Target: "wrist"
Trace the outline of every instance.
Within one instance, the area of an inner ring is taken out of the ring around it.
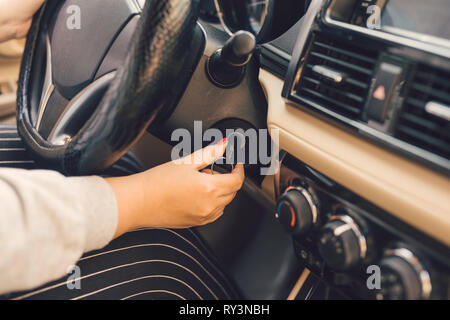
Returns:
[[[140,203],[139,196],[136,192],[135,177],[130,175],[129,177],[107,178],[105,179],[112,189],[115,195],[118,211],[118,222],[114,238],[116,238],[123,234],[136,229],[140,227],[138,214]]]

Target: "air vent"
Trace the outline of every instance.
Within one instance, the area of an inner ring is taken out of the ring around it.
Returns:
[[[397,125],[395,135],[397,138],[448,159],[450,158],[450,72],[446,72],[423,65],[419,65],[411,83],[410,88]]]
[[[300,80],[295,87],[295,93],[303,102],[311,104],[317,104],[328,109],[352,119],[359,119],[361,115],[374,70],[378,55],[378,52],[374,50],[369,50],[355,43],[341,40],[336,38],[332,38],[321,35],[316,35],[313,40],[308,54],[302,68]]]

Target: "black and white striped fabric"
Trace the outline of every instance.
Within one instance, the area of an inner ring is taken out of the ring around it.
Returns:
[[[78,279],[68,276],[31,291],[11,294],[5,297],[10,299],[116,299],[191,300],[237,299],[238,295],[231,284],[207,252],[207,250],[192,230],[148,229],[142,229],[128,233],[112,242],[102,250],[91,252],[83,256],[77,264],[80,271],[79,280],[80,288],[76,288],[74,280]]]
[[[216,259],[193,229],[177,230],[148,228],[130,232],[113,241],[103,249],[85,254],[76,264],[79,274],[71,273],[67,276],[29,292],[10,293],[0,299],[86,299],[175,299],[179,300],[220,299],[238,299],[239,295],[233,284],[219,268]],[[35,163],[29,160],[14,125],[0,125],[0,166],[32,169],[37,167]],[[105,174],[113,176],[129,174],[140,170],[138,159],[129,155],[123,158]]]
[[[12,167],[28,169],[34,169],[35,165],[34,161],[30,159],[26,152],[25,147],[18,134],[16,124],[0,124],[0,167]]]

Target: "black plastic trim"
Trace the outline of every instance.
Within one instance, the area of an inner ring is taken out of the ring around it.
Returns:
[[[261,46],[261,50],[260,61],[261,67],[267,70],[284,79],[291,59],[291,55],[279,49],[271,44],[265,44]]]

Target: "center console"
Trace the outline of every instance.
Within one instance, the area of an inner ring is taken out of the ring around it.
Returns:
[[[303,20],[286,74],[282,95],[290,105],[435,172],[444,177],[448,177],[450,170],[450,38],[448,32],[448,1],[360,0],[313,0]],[[313,273],[350,298],[365,299],[450,299],[450,248],[445,244],[389,213],[389,208],[378,206],[321,173],[285,151],[274,183],[277,200],[277,218],[292,236],[297,256]]]
[[[346,297],[354,299],[450,299],[450,259],[448,247],[394,217],[384,210],[374,205],[303,163],[288,153],[283,153],[280,169],[275,179],[275,190],[278,201],[276,217],[292,236],[297,258],[312,272]]]

